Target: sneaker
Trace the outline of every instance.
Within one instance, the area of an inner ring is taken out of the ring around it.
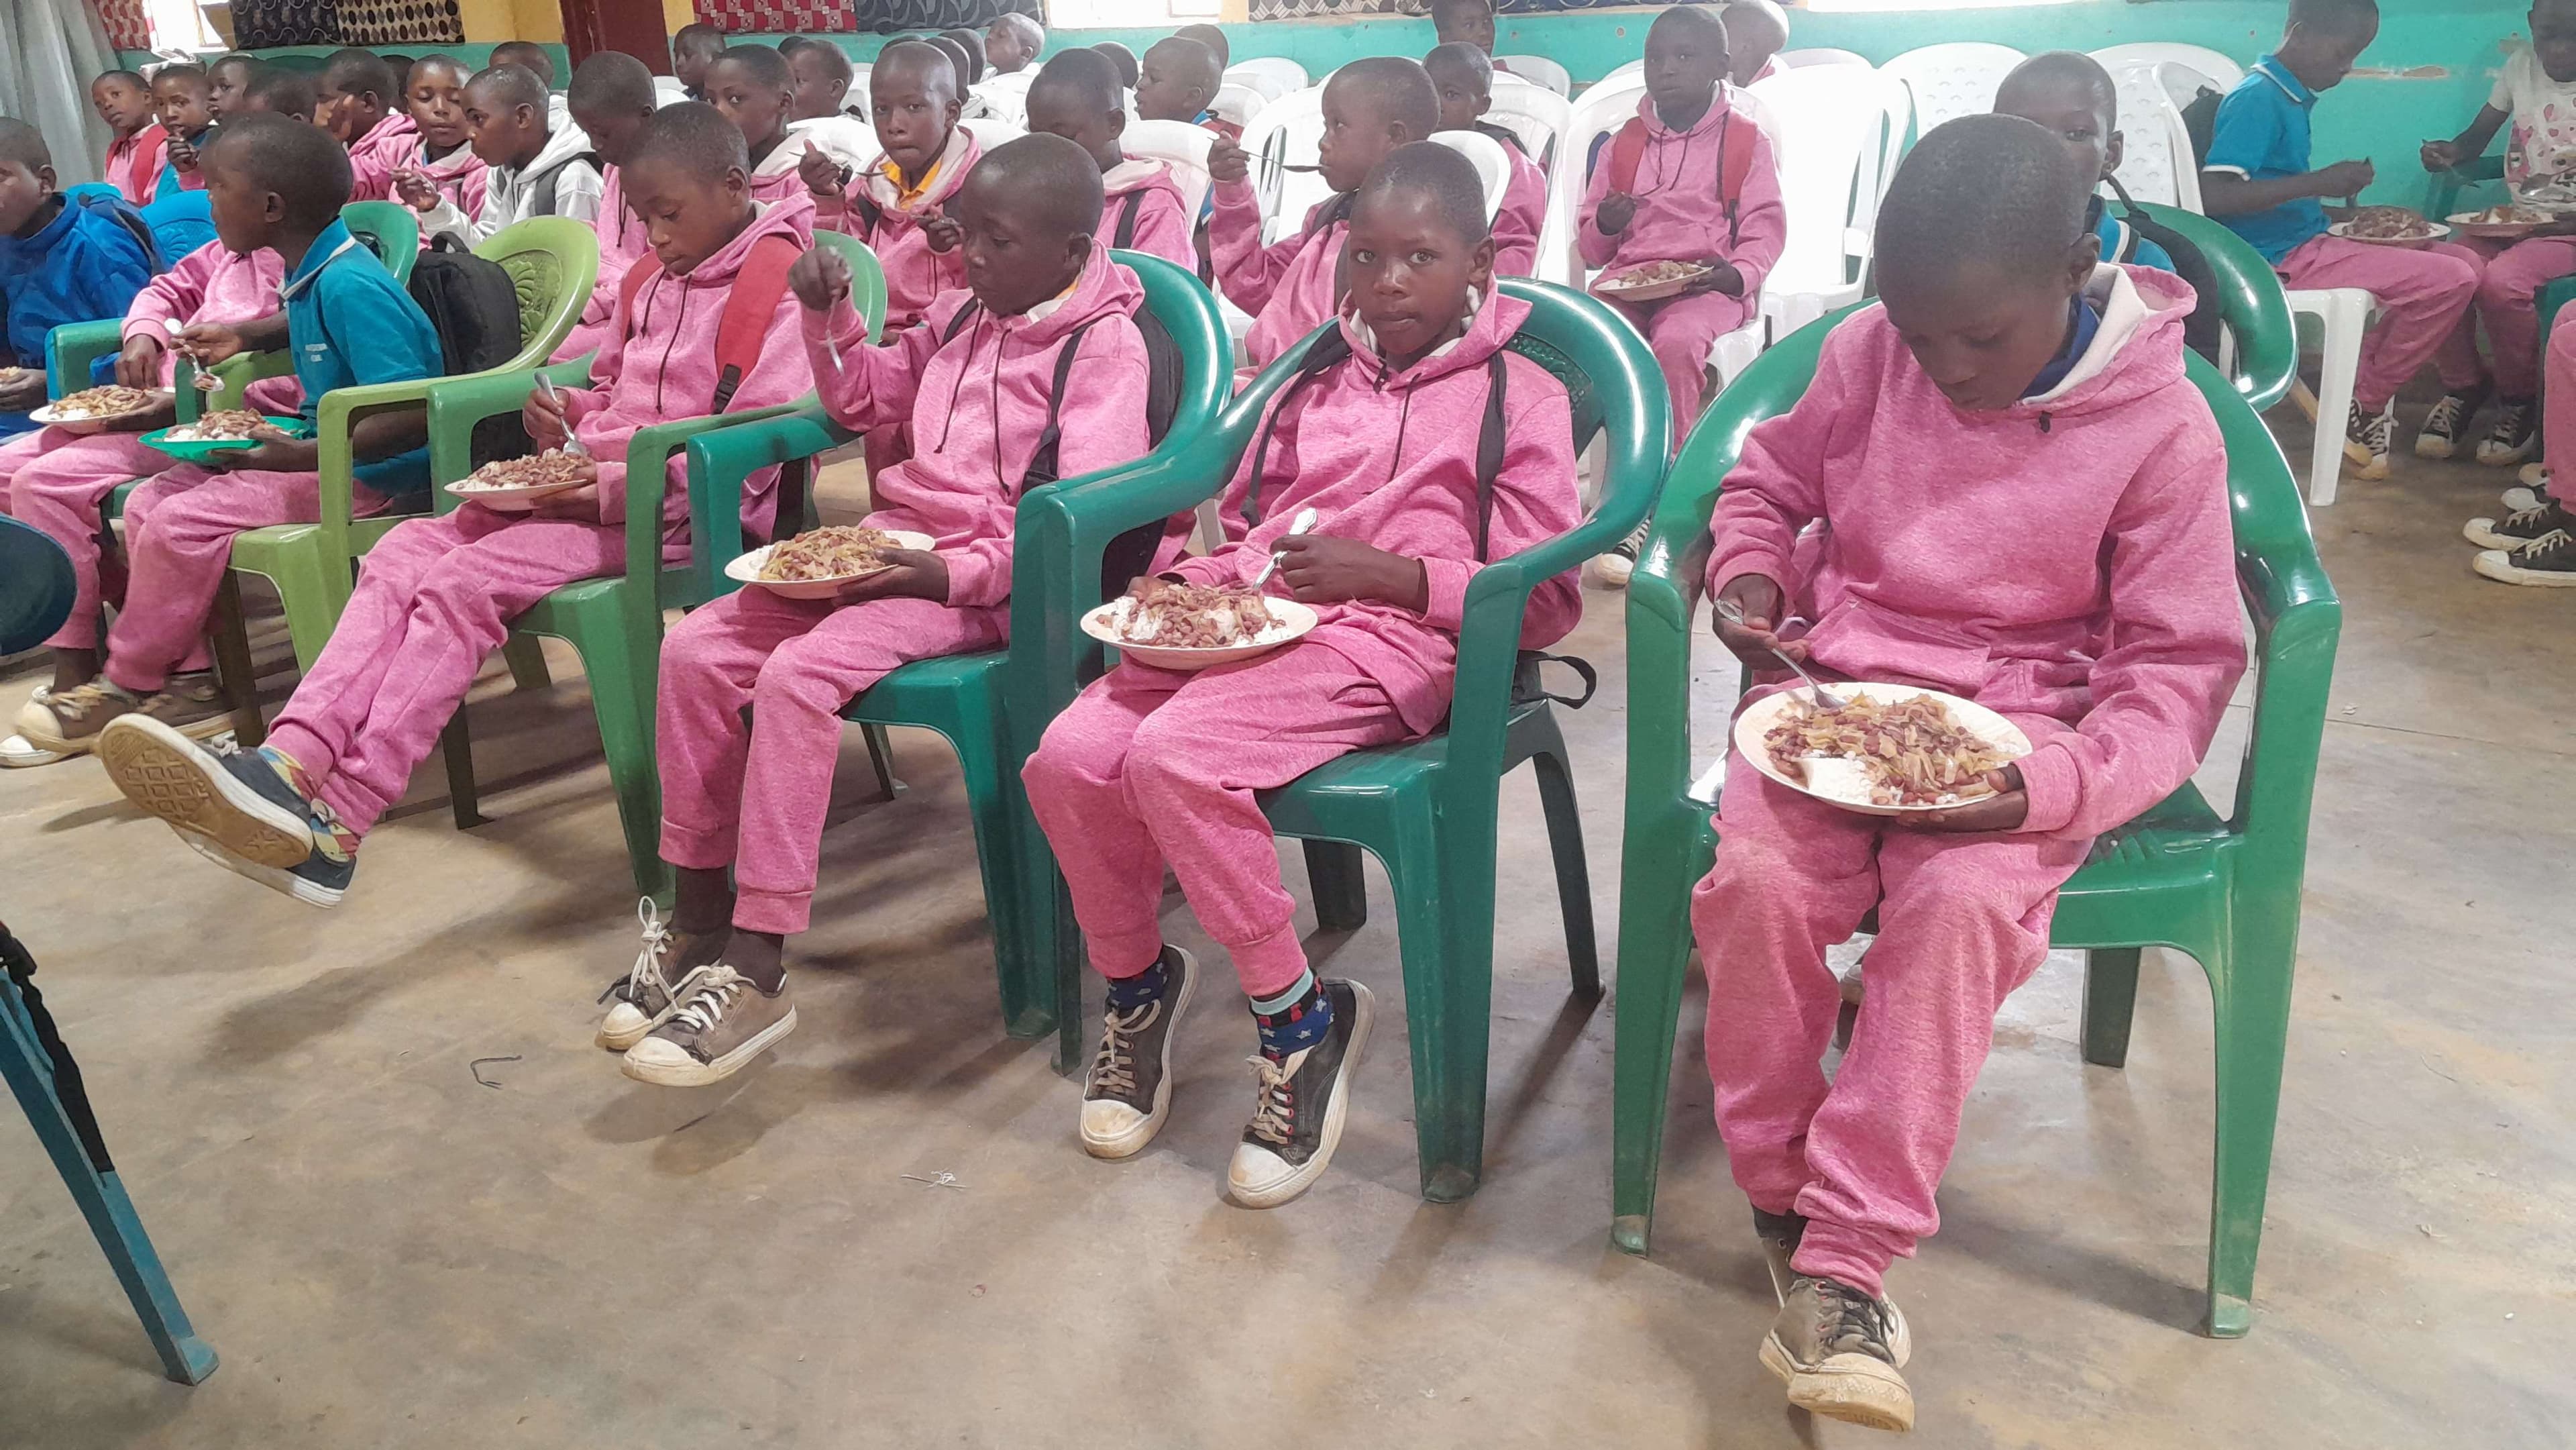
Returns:
[[[2489,466],[2507,466],[2519,464],[2530,457],[2539,444],[2539,415],[2535,400],[2507,401],[2502,403],[2499,416],[2487,435],[2477,445],[2475,456],[2477,463]]]
[[[2456,455],[2459,441],[2487,396],[2488,389],[2482,386],[2466,394],[2446,394],[2431,409],[2414,443],[2414,451],[2418,456],[2445,460]]]
[[[1886,1430],[1910,1431],[1914,1420],[1913,1396],[1899,1371],[1910,1355],[1910,1332],[1892,1300],[1873,1297],[1836,1280],[1800,1275],[1792,1284],[1758,1355],[1763,1365],[1787,1383],[1789,1403],[1819,1415]]]
[[[1798,1276],[1790,1263],[1806,1226],[1806,1219],[1797,1213],[1771,1214],[1757,1208],[1753,1210],[1757,1236],[1764,1253],[1766,1265],[1778,1304],[1785,1306],[1789,1292]]]
[[[1195,983],[1195,960],[1191,953],[1166,945],[1161,959],[1168,981],[1162,997],[1122,1014],[1113,1005],[1105,1007],[1101,1040],[1085,1082],[1079,1130],[1082,1147],[1091,1156],[1115,1161],[1135,1155],[1150,1143],[1167,1119],[1170,1099],[1170,1057],[1174,1030],[1190,999]]]
[[[2482,548],[2511,551],[2554,531],[2576,529],[2576,518],[2552,501],[2544,499],[2533,507],[2513,513],[2500,520],[2491,518],[2474,518],[2463,527],[2464,538]]]
[[[1643,522],[1608,553],[1593,560],[1594,575],[1603,585],[1613,588],[1625,588],[1633,574],[1635,564],[1642,550],[1650,528],[1650,521]]]
[[[302,770],[291,759],[269,748],[243,752],[227,742],[208,748],[152,715],[132,711],[115,719],[97,738],[97,751],[113,782],[137,807],[169,824],[203,854],[241,875],[314,906],[337,906],[352,879],[358,839],[313,792]]]
[[[226,734],[230,728],[229,713],[211,672],[172,676],[161,690],[140,698],[102,677],[65,692],[47,692],[29,702],[16,719],[16,732],[38,748],[66,756],[93,749],[108,723],[136,712],[151,717],[196,740]]]
[[[64,753],[37,746],[22,733],[13,733],[0,740],[0,768],[24,768],[54,763],[69,757]],[[49,685],[37,685],[25,709],[37,709],[49,702],[53,693]]]
[[[2359,466],[2356,477],[2365,480],[2385,479],[2389,474],[2391,450],[2396,423],[2392,403],[2378,414],[2365,413],[2358,403],[2352,405],[2347,421],[2344,451],[2346,459]]]
[[[728,1078],[794,1029],[798,1016],[789,987],[783,982],[775,994],[766,993],[721,961],[698,974],[675,1011],[623,1055],[622,1070],[629,1078],[657,1085],[680,1087],[710,1085]]]
[[[2502,491],[2501,501],[2506,512],[2518,512],[2536,506],[2546,495],[2549,473],[2545,464],[2531,463],[2525,465],[2519,476],[2519,485]]]
[[[2543,587],[2576,587],[2576,534],[2561,528],[2510,551],[2494,550],[2477,555],[2472,566],[2479,575],[2510,584]]]
[[[623,1054],[670,1018],[697,978],[708,969],[706,964],[691,967],[676,982],[669,979],[663,967],[677,939],[672,929],[661,920],[656,903],[649,897],[639,898],[637,913],[643,940],[629,972],[612,982],[597,1000],[610,1005],[594,1038],[599,1047]]]
[[[1363,984],[1327,979],[1321,983],[1334,1017],[1325,1039],[1278,1062],[1256,1054],[1257,1099],[1255,1112],[1228,1167],[1229,1196],[1247,1208],[1273,1208],[1294,1199],[1323,1174],[1338,1143],[1347,1117],[1349,1080],[1365,1045],[1373,1014],[1373,996]]]

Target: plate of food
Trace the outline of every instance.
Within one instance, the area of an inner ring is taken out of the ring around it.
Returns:
[[[179,458],[193,460],[224,452],[248,448],[268,437],[300,438],[304,436],[302,419],[268,416],[245,410],[224,410],[203,414],[193,424],[178,424],[144,434],[140,442]]]
[[[2526,237],[2539,228],[2559,221],[2557,213],[2536,207],[2516,204],[2505,204],[2478,211],[2453,214],[2445,220],[2456,231],[2466,236],[2485,239],[2516,240]]]
[[[2451,234],[2448,226],[2430,221],[2407,208],[2391,206],[2370,206],[2357,209],[2348,220],[2332,224],[2328,230],[2332,236],[2374,245],[2421,247]]]
[[[825,526],[784,541],[747,552],[727,564],[728,577],[766,589],[783,597],[802,599],[829,598],[849,583],[894,566],[878,557],[886,549],[929,550],[935,541],[928,535],[906,530],[886,530],[857,526]]]
[[[548,449],[538,454],[489,462],[472,473],[445,486],[448,494],[500,512],[528,512],[547,498],[587,482],[579,467],[583,457],[558,449]]]
[[[1792,789],[1857,813],[1897,817],[1950,808],[1990,795],[1984,775],[2031,752],[2029,737],[2001,715],[1963,698],[1910,685],[1858,682],[1829,687],[1848,703],[1839,712],[1820,709],[1805,689],[1783,690],[1756,701],[1738,717],[1732,736],[1737,750],[1765,776]]]
[[[1256,657],[1305,635],[1316,627],[1318,616],[1310,606],[1236,585],[1191,585],[1164,579],[1144,579],[1121,596],[1087,612],[1081,623],[1085,632],[1142,664],[1188,672]]]
[[[1697,263],[1667,260],[1644,263],[1606,274],[1595,280],[1590,290],[1597,296],[1625,301],[1659,300],[1677,295],[1693,282],[1709,273],[1710,267]]]
[[[29,417],[38,424],[56,427],[73,434],[94,434],[108,430],[120,421],[148,412],[168,402],[174,396],[170,391],[109,385],[79,390],[31,412]]]

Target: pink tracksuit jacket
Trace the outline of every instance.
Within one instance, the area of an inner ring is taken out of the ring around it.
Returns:
[[[651,251],[645,222],[624,202],[620,169],[612,165],[603,167],[603,192],[600,209],[594,224],[599,240],[599,263],[593,294],[579,322],[551,357],[554,362],[569,361],[593,352],[607,336],[612,313],[627,269]]]
[[[1350,197],[1338,195],[1312,207],[1300,232],[1265,248],[1260,245],[1261,219],[1257,195],[1248,180],[1217,184],[1210,230],[1211,258],[1219,287],[1227,298],[1256,319],[1244,341],[1240,369],[1258,370],[1337,312],[1336,269],[1345,236]]]
[[[1499,127],[1479,128],[1501,145],[1511,165],[1510,178],[1491,228],[1495,249],[1494,269],[1498,276],[1534,276],[1540,239],[1544,228],[1549,192],[1546,176],[1520,146],[1517,137]]]
[[[397,170],[419,167],[419,133],[416,123],[406,112],[388,112],[366,133],[347,146],[352,175],[351,201],[395,199],[392,178]]]
[[[2029,815],[2013,832],[1949,835],[1850,813],[1767,781],[1736,755],[1728,760],[1716,865],[1694,894],[1693,925],[1711,983],[1707,1054],[1732,1172],[1757,1208],[1809,1217],[1795,1266],[1878,1293],[1885,1267],[1938,1227],[1933,1199],[2001,1002],[2044,958],[2056,892],[2100,835],[2176,790],[2195,770],[2245,663],[2223,444],[2201,394],[2184,376],[2182,330],[2192,290],[2167,272],[2104,265],[2088,289],[2102,316],[2100,332],[2060,386],[1999,412],[1965,413],[1947,403],[1877,308],[1839,325],[1800,404],[1754,429],[1712,519],[1711,588],[1750,572],[1774,578],[1806,618],[1813,662],[1827,677],[1922,683],[1977,700],[2014,720],[2036,745],[2020,762]],[[1853,1046],[1829,1087],[1818,1067],[1840,1000],[1824,949],[1849,937],[1873,907],[1881,917]]]
[[[1096,238],[1112,246],[1130,212],[1134,214],[1127,247],[1162,258],[1196,274],[1198,258],[1193,236],[1194,218],[1188,214],[1184,197],[1166,162],[1131,157],[1102,175],[1106,202]]]
[[[806,929],[843,707],[901,663],[998,646],[1007,636],[1012,514],[1047,417],[1059,353],[1078,348],[1058,409],[1061,478],[1129,462],[1147,452],[1148,361],[1132,316],[1143,295],[1135,275],[1095,245],[1074,288],[1018,317],[997,318],[982,309],[948,342],[940,339],[971,296],[954,292],[936,300],[923,324],[869,347],[848,304],[804,315],[804,339],[828,412],[860,431],[909,418],[918,451],[875,478],[869,526],[928,533],[949,571],[949,599],[883,598],[852,604],[790,600],[750,587],[712,602],[675,627],[664,644],[657,734],[663,792],[662,855],[683,869],[733,868],[738,888],[734,924],[744,930],[795,933]]]
[[[888,293],[886,329],[890,334],[918,322],[941,294],[965,288],[963,251],[934,252],[919,222],[952,202],[982,151],[972,132],[958,125],[917,190],[903,191],[891,176],[891,162],[881,159],[854,182],[877,208],[877,221],[869,225],[866,213],[847,198],[820,202],[815,226],[860,238],[872,249],[885,275]]]
[[[488,165],[467,145],[461,145],[444,158],[433,160],[426,155],[426,141],[415,133],[410,158],[405,164],[425,175],[440,194],[468,217],[480,216],[487,189]],[[421,240],[425,248],[431,240],[432,234],[424,229]]]
[[[1354,353],[1274,408],[1257,524],[1245,524],[1252,448],[1220,502],[1229,541],[1208,556],[1180,560],[1171,571],[1197,583],[1249,582],[1302,508],[1318,510],[1315,534],[1356,539],[1424,562],[1430,590],[1423,613],[1381,603],[1319,604],[1320,625],[1301,641],[1245,664],[1185,675],[1123,661],[1054,720],[1024,771],[1032,805],[1066,874],[1094,964],[1113,977],[1142,972],[1160,951],[1159,901],[1164,864],[1172,866],[1204,926],[1232,955],[1248,993],[1276,993],[1306,969],[1268,826],[1253,795],[1353,749],[1427,735],[1448,714],[1464,593],[1478,568],[1476,456],[1489,400],[1489,363],[1527,316],[1527,304],[1498,295],[1486,300],[1461,339],[1400,372],[1390,372],[1355,315],[1341,322]],[[1489,558],[1502,558],[1572,527],[1579,517],[1567,390],[1527,358],[1505,353],[1505,455],[1491,495]],[[1542,584],[1530,598],[1523,642],[1536,647],[1563,637],[1580,618],[1579,586],[1571,573]]]

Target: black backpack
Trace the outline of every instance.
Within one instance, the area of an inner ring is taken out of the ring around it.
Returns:
[[[2182,114],[2195,168],[2204,164],[2214,135],[2217,114],[2224,97],[2218,90],[2202,86],[2191,102],[2182,107]]]
[[[2222,324],[2216,272],[2196,243],[2178,231],[2154,220],[2136,206],[2115,178],[2110,183],[2120,207],[2118,217],[2137,238],[2157,244],[2173,259],[2176,273],[2195,290],[2196,304],[2185,323],[2186,344],[2214,363],[2218,360]],[[2104,258],[2124,262],[2126,258]]]
[[[536,194],[530,216],[557,216],[557,185],[564,170],[576,165],[586,165],[595,174],[603,174],[604,161],[597,151],[584,151],[564,158],[522,180],[522,189],[542,187]]]
[[[518,354],[523,344],[518,294],[509,273],[496,263],[476,255],[450,235],[441,235],[416,259],[407,289],[429,318],[440,342],[444,375],[455,376],[495,369]],[[484,419],[475,426],[470,454],[475,464],[526,455],[532,445],[516,414]]]

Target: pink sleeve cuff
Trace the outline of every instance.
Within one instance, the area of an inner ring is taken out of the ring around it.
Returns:
[[[2017,763],[2028,801],[2027,813],[2021,831],[2025,833],[2047,834],[2061,831],[2073,820],[2081,795],[2081,782],[2076,759],[2061,741],[2053,740],[2043,744]]]
[[[1789,588],[1789,562],[1787,557],[1754,545],[1740,543],[1730,548],[1722,547],[1712,554],[1704,583],[1706,592],[1713,598],[1730,580],[1742,575],[1758,574],[1770,579],[1786,593]]]
[[[1422,617],[1428,625],[1454,633],[1462,628],[1464,599],[1469,584],[1480,566],[1470,562],[1441,558],[1426,558],[1421,561],[1428,581],[1427,604]]]
[[[997,561],[975,549],[954,552],[942,551],[941,557],[948,570],[948,605],[964,607],[992,607],[1006,602],[1010,593],[1010,578],[1006,560]]]

